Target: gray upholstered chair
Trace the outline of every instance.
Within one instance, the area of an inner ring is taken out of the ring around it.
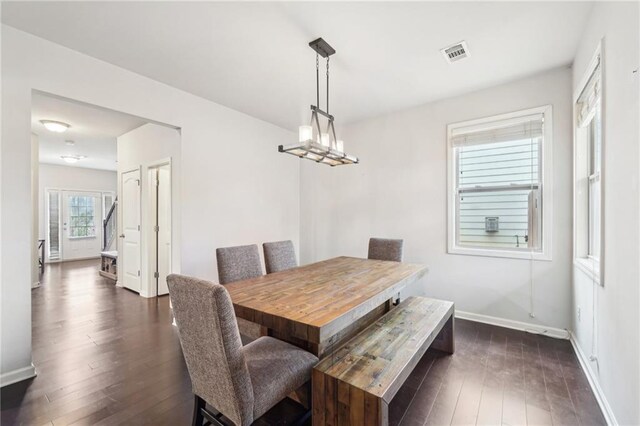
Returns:
[[[368,259],[394,261],[401,262],[403,258],[403,239],[398,239],[370,238],[368,249]]]
[[[223,286],[206,281],[180,275],[172,274],[167,277],[168,286],[183,353],[191,379],[195,400],[193,424],[200,426],[205,418],[213,424],[224,424],[222,415],[236,425],[243,426],[251,424],[289,394],[297,390],[310,380],[311,372],[318,359],[312,354],[287,343],[265,336],[243,347],[237,325],[232,303],[228,293]],[[206,409],[207,402],[215,409],[217,414]]]
[[[288,240],[287,241],[269,242],[263,243],[263,247],[266,271],[268,274],[297,267],[297,263],[294,246],[292,241]]]
[[[257,245],[247,245],[245,246],[240,246],[220,248],[216,249],[219,283],[224,285],[233,282],[257,277],[263,275],[261,262]]]
[[[218,271],[219,283],[224,285],[233,282],[258,277],[263,275],[258,245],[247,245],[245,246],[240,246],[221,248],[216,248],[216,254]],[[238,318],[238,323],[241,334],[245,337],[245,341],[249,341],[254,340],[264,334],[261,325],[249,321],[242,318]]]

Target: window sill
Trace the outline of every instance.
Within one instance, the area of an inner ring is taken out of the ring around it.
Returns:
[[[458,246],[448,248],[448,253],[451,254],[470,255],[475,256],[494,257],[518,259],[542,261],[551,261],[552,259],[548,253],[540,252],[519,251],[511,250],[505,250],[489,249],[465,247],[456,247]]]
[[[584,273],[594,282],[600,285],[600,273],[599,262],[592,260],[588,258],[574,258],[574,266],[580,270]]]

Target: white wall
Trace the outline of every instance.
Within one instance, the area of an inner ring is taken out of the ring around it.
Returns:
[[[618,423],[627,425],[640,424],[640,293],[640,231],[638,214],[640,210],[639,163],[640,154],[638,125],[640,120],[638,71],[639,63],[639,6],[637,2],[596,2],[575,58],[573,70],[573,87],[576,91],[598,44],[602,39],[603,61],[603,119],[604,233],[604,287],[597,286],[581,269],[574,268],[573,328],[578,345],[586,356],[595,355],[598,362],[591,361],[590,366]],[[596,315],[595,342],[593,341],[592,312]],[[592,307],[595,295],[595,312]],[[582,317],[578,319],[578,307]]]
[[[325,167],[306,161],[302,167],[301,208],[301,256],[304,263],[343,254],[365,257],[369,237],[375,236],[405,239],[405,261],[427,264],[429,274],[409,292],[455,301],[457,310],[563,329],[570,327],[571,219],[571,71],[563,68],[507,84],[339,128],[348,153],[359,156],[361,163],[355,166]],[[447,254],[447,124],[546,105],[553,105],[553,188],[545,187],[546,197],[553,197],[553,261],[535,261]],[[532,274],[535,286],[534,302],[536,319],[529,318],[529,287]]]
[[[38,217],[38,238],[43,238],[48,240],[46,218],[47,218],[46,209],[47,205],[45,189],[49,188],[77,190],[84,191],[116,192],[116,172],[103,170],[39,163],[39,179],[38,198],[39,202]]]
[[[178,266],[171,272],[180,272],[180,242],[181,180],[180,134],[178,130],[164,126],[148,123],[121,136],[117,139],[118,171],[118,187],[121,188],[122,174],[135,169],[141,169],[141,254],[141,289],[140,294],[145,297],[155,296],[155,279],[151,276],[155,270],[155,257],[150,255],[150,245],[153,241],[151,227],[156,223],[151,221],[152,217],[151,207],[152,201],[150,194],[149,167],[171,159],[171,176],[172,242],[172,264]],[[118,234],[122,233],[122,201],[118,205]],[[122,248],[122,240],[118,238],[118,251],[121,257],[124,252]],[[118,272],[118,281],[122,282],[122,268]]]
[[[32,208],[33,214],[31,233],[33,237],[31,242],[32,246],[31,257],[31,279],[32,287],[36,287],[40,284],[39,275],[39,265],[38,260],[39,256],[38,243],[37,239],[38,231],[37,211],[39,210],[39,195],[38,191],[39,173],[39,169],[38,165],[39,161],[39,140],[38,135],[31,133],[31,186]]]
[[[1,360],[2,384],[7,378],[29,372],[31,360],[31,319],[29,274],[31,254],[30,137],[31,91],[35,89],[179,127],[181,131],[181,159],[186,166],[181,175],[181,235],[180,248],[182,273],[216,280],[215,247],[276,240],[291,239],[298,245],[299,227],[299,162],[277,152],[277,144],[297,139],[295,134],[246,115],[55,44],[2,25],[2,156],[1,184],[2,274]]]

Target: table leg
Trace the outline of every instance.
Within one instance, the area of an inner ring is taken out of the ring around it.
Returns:
[[[454,330],[455,326],[453,313],[449,318],[436,338],[430,347],[448,353],[453,354],[455,349],[454,344]]]

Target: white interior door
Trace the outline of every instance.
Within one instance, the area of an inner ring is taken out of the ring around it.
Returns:
[[[164,165],[157,169],[158,188],[157,195],[157,247],[158,295],[168,294],[168,288],[166,278],[171,272],[171,174],[169,165]]]
[[[101,193],[97,192],[69,191],[62,191],[62,214],[63,220],[62,237],[62,260],[72,260],[99,257],[101,252],[102,242],[101,234],[102,230],[101,222],[102,208],[102,202]]]
[[[122,274],[123,286],[135,291],[140,292],[141,286],[141,279],[140,274],[141,268],[140,223],[141,225],[140,202],[140,170],[129,171],[121,175],[121,189],[122,198],[120,202],[122,215],[122,233],[119,235],[122,240],[122,253],[118,254],[120,267],[122,268]]]

